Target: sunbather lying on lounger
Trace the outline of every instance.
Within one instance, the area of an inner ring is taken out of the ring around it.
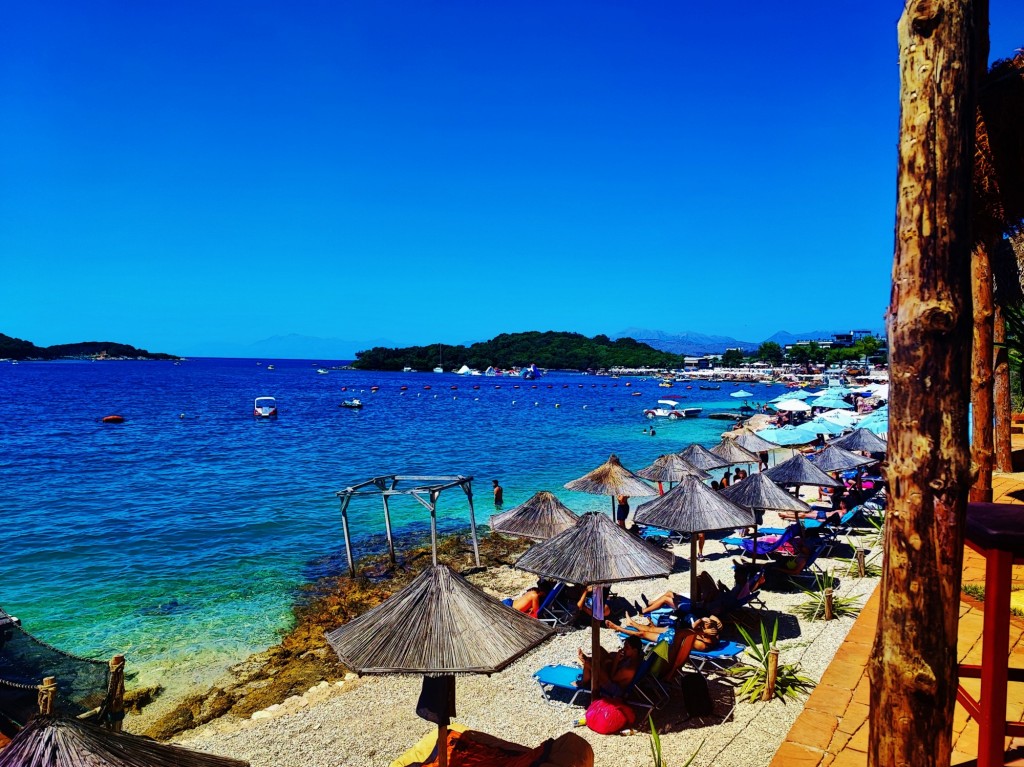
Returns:
[[[633,680],[642,659],[642,643],[638,637],[628,637],[620,650],[615,653],[609,653],[598,645],[597,665],[600,670],[600,691],[607,697],[620,697]],[[583,671],[582,679],[578,684],[583,687],[590,687],[593,669],[593,660],[580,649],[578,655]]]
[[[697,618],[690,628],[685,625],[682,618],[676,620],[675,625],[670,627],[653,626],[627,616],[623,624],[616,624],[610,621],[605,622],[606,627],[650,641],[656,642],[667,638],[674,643],[679,636],[684,640],[690,636],[694,637],[693,649],[700,651],[712,649],[718,644],[722,623],[718,617],[712,615],[704,618]]]

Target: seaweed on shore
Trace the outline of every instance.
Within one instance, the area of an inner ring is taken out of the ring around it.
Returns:
[[[228,676],[206,691],[189,696],[151,725],[143,734],[163,740],[226,715],[243,718],[294,695],[300,695],[321,681],[343,678],[347,671],[329,648],[324,633],[373,608],[401,589],[432,563],[430,543],[409,549],[396,557],[396,565],[392,568],[386,554],[367,556],[359,561],[356,577],[326,576],[301,589],[294,606],[295,626],[278,644],[232,667]],[[478,539],[482,567],[510,565],[530,544],[526,541],[490,534]],[[472,542],[465,534],[454,534],[438,540],[438,559],[463,572],[474,570]]]

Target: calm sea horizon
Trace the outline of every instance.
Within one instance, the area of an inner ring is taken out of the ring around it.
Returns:
[[[655,378],[613,378],[554,372],[534,381],[427,373],[389,373],[331,369],[329,360],[209,359],[146,361],[0,363],[0,385],[8,411],[0,426],[0,498],[8,521],[0,567],[0,607],[22,619],[26,630],[67,651],[99,659],[123,652],[145,683],[203,684],[231,664],[275,643],[291,624],[291,608],[300,587],[321,576],[340,573],[344,555],[337,490],[381,474],[472,475],[477,525],[484,526],[493,512],[491,479],[502,481],[507,510],[540,490],[554,491],[573,511],[608,510],[608,498],[565,491],[562,485],[596,467],[614,453],[634,471],[695,441],[710,447],[732,423],[705,418],[648,421],[641,412],[666,396],[711,412],[738,408],[731,383],[713,392],[680,384],[664,390]],[[348,510],[358,555],[383,550],[384,524],[379,499],[355,499]],[[395,534],[407,541],[428,531],[429,515],[413,498],[391,503]],[[438,523],[447,531],[468,527],[466,496],[456,489],[441,495]],[[252,418],[254,398],[276,396],[280,416],[274,420]],[[783,387],[743,384],[759,403],[775,397]],[[353,395],[364,401],[361,411],[338,406]],[[110,413],[125,417],[124,424],[102,423]]]

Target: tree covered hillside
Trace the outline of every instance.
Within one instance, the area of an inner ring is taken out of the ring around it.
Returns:
[[[39,347],[28,341],[0,334],[0,358],[18,360],[49,360],[67,358],[88,358],[102,356],[113,358],[152,359],[179,359],[175,356],[161,353],[152,353],[129,345],[110,342],[86,342]]]
[[[488,341],[476,343],[468,347],[442,345],[438,345],[395,348],[378,347],[358,352],[353,366],[359,369],[397,371],[410,367],[420,371],[429,371],[440,364],[447,370],[456,369],[464,365],[481,370],[491,366],[502,369],[533,364],[543,368],[584,370],[614,367],[678,367],[682,365],[682,356],[660,351],[630,338],[623,338],[613,341],[603,334],[591,338],[575,333],[550,331],[544,332],[532,331],[523,333],[501,334]]]

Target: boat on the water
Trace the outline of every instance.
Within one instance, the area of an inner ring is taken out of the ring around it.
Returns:
[[[278,414],[275,397],[263,396],[255,398],[254,405],[254,417],[261,418],[269,418],[276,417]]]
[[[324,375],[329,373],[329,370],[322,368],[318,368],[316,372],[319,374]]]
[[[351,398],[343,401],[339,406],[341,407],[353,409],[360,409],[363,407],[363,403],[357,398]]]
[[[675,400],[661,399],[657,403],[667,407],[662,407],[644,410],[644,414],[647,418],[666,417],[673,420],[696,417],[703,409],[699,407],[690,407],[678,408],[679,403]]]
[[[720,390],[722,386],[717,384],[715,385],[700,385],[698,389],[705,390]]]

